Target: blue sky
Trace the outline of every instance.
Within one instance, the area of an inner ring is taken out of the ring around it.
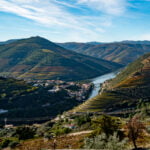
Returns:
[[[52,41],[59,42],[66,42],[73,41],[80,42],[95,41],[106,42],[128,40],[150,40],[150,0],[0,0],[0,41],[4,41],[9,39],[20,38],[25,38],[38,35],[46,38]]]

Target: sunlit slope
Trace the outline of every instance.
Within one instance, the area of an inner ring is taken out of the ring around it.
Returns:
[[[92,99],[89,100],[85,102],[85,103],[74,109],[74,111],[80,112],[85,111],[110,111],[114,111],[129,108],[134,108],[141,99],[144,103],[150,101],[150,53],[147,54],[141,57],[134,62],[127,66],[116,78],[109,81],[104,84],[100,94]]]
[[[12,76],[27,79],[59,79],[57,78],[64,80],[79,80],[91,78],[111,71],[115,70],[121,66],[115,63],[114,63],[100,59],[98,59],[73,52],[65,49],[43,38],[39,37],[33,37],[26,39],[18,40],[10,44],[0,45],[0,75]]]

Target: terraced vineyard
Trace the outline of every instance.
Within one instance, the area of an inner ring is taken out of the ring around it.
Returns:
[[[75,108],[73,111],[78,112],[85,112],[89,111],[92,112],[99,112],[103,111],[110,112],[128,108],[134,108],[141,100],[145,103],[150,101],[150,53],[147,54],[141,57],[134,62],[132,63],[126,68],[115,78],[111,80],[104,83],[101,90],[101,93],[97,96],[87,101],[83,104]]]

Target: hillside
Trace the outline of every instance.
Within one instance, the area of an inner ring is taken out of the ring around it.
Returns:
[[[66,49],[67,49],[80,53],[84,53],[84,50],[85,52],[88,48],[92,48],[92,47],[96,45],[94,44],[89,43],[85,43],[71,42],[67,42],[65,43],[57,43],[58,45]]]
[[[42,116],[42,122],[44,116],[45,121],[50,119],[50,118],[55,116],[63,112],[72,108],[82,102],[76,100],[75,98],[71,98],[65,90],[62,90],[56,93],[51,93],[47,91],[52,88],[50,87],[52,86],[41,87],[43,86],[36,87],[32,85],[34,84],[24,82],[23,80],[18,80],[10,78],[6,78],[0,77],[0,109],[7,110],[9,111],[5,113],[0,113],[0,123],[3,123],[5,117],[6,119],[6,116],[8,120],[12,120],[11,119],[15,121],[15,119],[21,118],[21,120],[16,123],[19,123],[27,121],[27,120],[23,118],[32,118],[32,120],[29,120],[34,122],[34,118],[38,118],[39,121]]]
[[[11,39],[9,40],[0,42],[0,45],[9,44],[14,42],[18,40],[19,39]]]
[[[67,49],[73,50],[73,51],[84,54],[90,56],[103,59],[110,61],[116,62],[121,64],[126,65],[129,63],[133,62],[135,60],[140,56],[148,52],[150,52],[150,42],[148,41],[124,41],[120,42],[117,42],[105,44],[94,45],[87,43],[63,43],[60,45],[64,47]]]
[[[101,90],[100,94],[94,98],[87,101],[85,103],[74,109],[74,111],[80,112],[85,111],[97,111],[99,112],[104,111],[108,112],[121,111],[122,109],[135,108],[140,101],[144,102],[142,103],[150,102],[150,53],[148,53],[138,59],[134,62],[127,66],[121,73],[117,75],[117,77],[104,83]]]
[[[32,38],[18,40],[12,43],[4,45],[0,45],[0,63],[1,61],[0,68],[0,75],[5,76],[11,76],[19,78],[30,79],[58,79],[58,78],[62,80],[79,80],[88,79],[118,69],[121,65],[103,60],[102,59],[98,59],[73,52],[65,49],[43,38],[39,37],[30,37]]]

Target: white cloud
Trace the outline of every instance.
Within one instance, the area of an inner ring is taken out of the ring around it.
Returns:
[[[75,27],[75,24],[77,24],[77,20],[70,14],[63,10],[53,3],[46,0],[41,3],[41,1],[37,0],[26,0],[28,1],[22,0],[15,0],[9,1],[9,2],[5,0],[1,0],[0,5],[0,9],[1,11],[10,12],[26,18],[31,19],[40,23],[47,25],[55,25],[68,26]]]
[[[12,13],[17,15],[34,21],[47,27],[49,27],[49,29],[54,28],[59,29],[58,32],[62,32],[67,31],[66,35],[71,38],[77,40],[75,39],[83,40],[89,40],[94,38],[95,40],[101,38],[100,34],[104,33],[106,29],[112,25],[112,21],[110,16],[107,14],[111,14],[116,15],[123,13],[125,9],[125,0],[79,0],[74,1],[74,5],[70,3],[65,1],[53,0],[0,0],[0,11]],[[73,8],[82,11],[82,7],[80,7],[80,4],[86,4],[90,7],[94,8],[95,7],[99,10],[106,14],[105,15],[97,16],[89,16],[79,15],[81,16],[76,15],[68,10],[67,8]],[[78,5],[76,2],[78,1]]]
[[[78,3],[81,4],[85,4],[89,7],[94,8],[92,9],[96,9],[104,13],[105,13],[113,15],[120,15],[124,13],[126,9],[127,4],[126,0],[78,0]]]
[[[46,0],[41,3],[41,1],[39,0],[13,0],[9,1],[5,0],[1,0],[0,5],[0,11],[10,12],[26,18],[31,19],[35,21],[46,25],[49,26],[53,25],[54,26],[56,25],[68,27],[80,30],[87,31],[88,31],[88,27],[86,27],[86,24],[88,24],[87,20],[84,20],[84,17],[77,17],[66,11],[65,8],[59,7],[59,6],[55,4],[55,0],[50,0],[52,1]]]

